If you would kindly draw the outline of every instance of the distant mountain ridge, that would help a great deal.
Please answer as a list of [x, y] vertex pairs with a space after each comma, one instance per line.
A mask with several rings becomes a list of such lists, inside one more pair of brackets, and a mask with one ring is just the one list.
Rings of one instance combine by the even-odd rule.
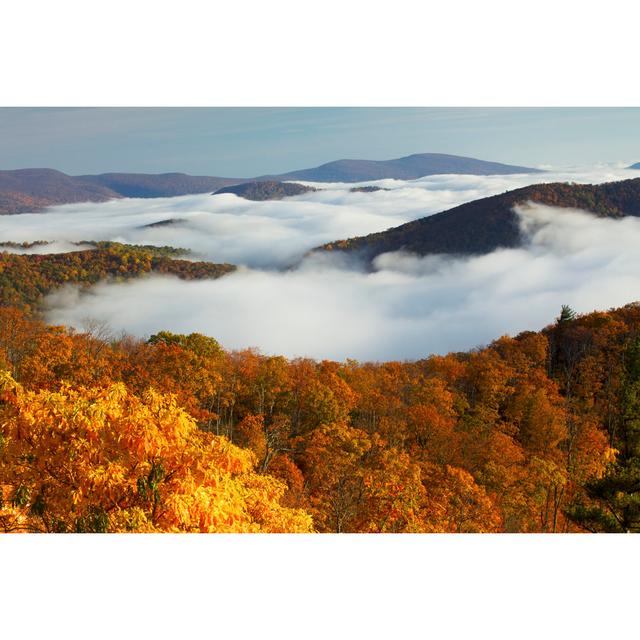
[[228, 185], [238, 184], [242, 179], [205, 176], [193, 176], [182, 173], [148, 174], [132, 173], [105, 173], [107, 174], [75, 176], [74, 179], [104, 187], [113, 191], [124, 197], [139, 198], [169, 197], [210, 192]]
[[386, 179], [398, 179], [411, 180], [430, 175], [443, 174], [501, 175], [521, 173], [542, 173], [537, 169], [486, 161], [466, 157], [433, 153], [424, 153], [383, 161], [343, 159], [327, 163], [315, 168], [299, 170], [277, 175], [263, 176], [256, 179], [295, 180], [318, 182], [359, 182]]
[[37, 211], [51, 205], [82, 202], [100, 202], [115, 198], [123, 197], [120, 194], [102, 185], [87, 183], [80, 181], [73, 177], [52, 169], [21, 169], [9, 171], [0, 171], [0, 213], [10, 214], [31, 211]]
[[0, 170], [0, 214], [12, 214], [42, 211], [46, 207], [55, 205], [88, 202], [103, 202], [113, 199], [127, 197], [146, 198], [169, 197], [210, 192], [226, 185], [241, 183], [244, 179], [201, 176], [192, 176], [180, 173], [148, 174], [111, 173], [95, 175], [71, 176], [56, 170], [48, 169], [22, 169], [18, 170]]
[[640, 178], [596, 185], [553, 183], [533, 185], [467, 203], [443, 212], [374, 234], [332, 242], [317, 248], [312, 252], [337, 251], [353, 254], [368, 261], [383, 253], [402, 250], [420, 255], [439, 254], [472, 255], [489, 253], [497, 249], [521, 246], [522, 240], [518, 218], [513, 210], [514, 206], [530, 201], [550, 206], [583, 209], [601, 217], [620, 218], [626, 216], [640, 216]]
[[113, 173], [73, 176], [51, 169], [0, 170], [0, 214], [10, 214], [40, 211], [49, 206], [85, 202], [103, 202], [114, 198], [129, 197], [147, 198], [166, 197], [213, 192], [228, 186], [252, 182], [304, 180], [318, 182], [364, 182], [390, 178], [401, 179], [413, 179], [425, 176], [445, 173], [482, 175], [524, 173], [536, 173], [540, 170], [450, 155], [426, 153], [385, 161], [353, 160], [340, 160], [312, 168], [282, 174], [252, 178], [233, 178], [209, 176], [193, 176], [181, 173], [148, 174], [140, 173]]

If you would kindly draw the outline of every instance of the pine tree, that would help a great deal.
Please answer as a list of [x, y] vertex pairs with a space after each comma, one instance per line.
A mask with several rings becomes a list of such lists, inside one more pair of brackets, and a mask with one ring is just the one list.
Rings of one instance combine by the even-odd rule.
[[557, 319], [557, 324], [562, 324], [574, 320], [576, 317], [576, 312], [568, 305], [562, 305], [560, 315]]
[[640, 338], [636, 338], [628, 348], [625, 355], [625, 376], [620, 395], [619, 414], [620, 425], [616, 437], [614, 454], [604, 474], [588, 482], [585, 487], [587, 495], [593, 502], [590, 506], [583, 503], [576, 504], [566, 513], [572, 520], [587, 530], [595, 532], [640, 532]]

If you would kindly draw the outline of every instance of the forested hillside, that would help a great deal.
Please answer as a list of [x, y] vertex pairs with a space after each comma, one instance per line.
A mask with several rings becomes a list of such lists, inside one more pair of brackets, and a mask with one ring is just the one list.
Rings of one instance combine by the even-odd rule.
[[421, 255], [434, 254], [482, 254], [489, 253], [499, 248], [520, 246], [522, 239], [518, 218], [513, 209], [516, 205], [532, 202], [555, 207], [574, 208], [588, 211], [598, 216], [615, 218], [640, 215], [640, 178], [596, 185], [568, 183], [539, 184], [510, 191], [499, 195], [472, 201], [444, 212], [417, 220], [382, 232], [360, 237], [332, 242], [322, 246], [318, 250], [351, 252], [370, 260], [381, 253], [403, 250]]
[[278, 200], [287, 197], [301, 195], [308, 192], [316, 192], [316, 188], [300, 184], [274, 181], [263, 181], [261, 182], [250, 182], [237, 185], [224, 187], [215, 192], [214, 195], [229, 193], [246, 199], [255, 201]]
[[106, 279], [124, 280], [139, 277], [146, 274], [169, 274], [185, 279], [217, 278], [236, 269], [233, 265], [190, 261], [176, 258], [187, 252], [170, 247], [134, 246], [111, 242], [92, 243], [96, 248], [66, 253], [37, 255], [22, 255], [0, 251], [0, 305], [33, 306], [40, 302], [43, 296], [65, 284], [91, 285]]
[[0, 513], [0, 527], [6, 531], [313, 531], [327, 532], [515, 532], [639, 531], [638, 471], [640, 463], [640, 305], [634, 305], [578, 317], [567, 307], [547, 329], [499, 339], [486, 348], [411, 362], [345, 363], [265, 356], [253, 351], [226, 352], [212, 337], [160, 333], [145, 341], [128, 337], [108, 339], [89, 333], [70, 333], [9, 306], [0, 307]]

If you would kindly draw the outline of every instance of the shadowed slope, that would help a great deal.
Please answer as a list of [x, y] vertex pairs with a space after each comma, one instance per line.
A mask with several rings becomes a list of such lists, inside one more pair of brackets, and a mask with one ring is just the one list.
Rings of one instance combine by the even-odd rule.
[[485, 254], [502, 247], [515, 247], [520, 245], [522, 240], [517, 217], [513, 210], [513, 206], [531, 201], [548, 206], [583, 209], [602, 217], [640, 216], [640, 178], [598, 185], [586, 185], [559, 183], [534, 185], [464, 204], [444, 212], [417, 220], [385, 231], [351, 239], [335, 241], [322, 246], [314, 251], [333, 251], [354, 252], [369, 260], [382, 253], [403, 250], [421, 255], [434, 254]]

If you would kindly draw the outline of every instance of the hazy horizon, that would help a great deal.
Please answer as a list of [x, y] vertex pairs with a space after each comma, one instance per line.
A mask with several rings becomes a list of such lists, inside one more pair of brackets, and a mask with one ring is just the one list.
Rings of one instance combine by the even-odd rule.
[[604, 163], [631, 164], [640, 161], [640, 108], [476, 108], [472, 107], [436, 108], [339, 107], [263, 108], [97, 108], [9, 108], [0, 108], [0, 169], [51, 168], [73, 175], [112, 172], [151, 173], [181, 172], [190, 174], [245, 178], [317, 166], [340, 158], [384, 160], [420, 153], [442, 153], [539, 168]]

